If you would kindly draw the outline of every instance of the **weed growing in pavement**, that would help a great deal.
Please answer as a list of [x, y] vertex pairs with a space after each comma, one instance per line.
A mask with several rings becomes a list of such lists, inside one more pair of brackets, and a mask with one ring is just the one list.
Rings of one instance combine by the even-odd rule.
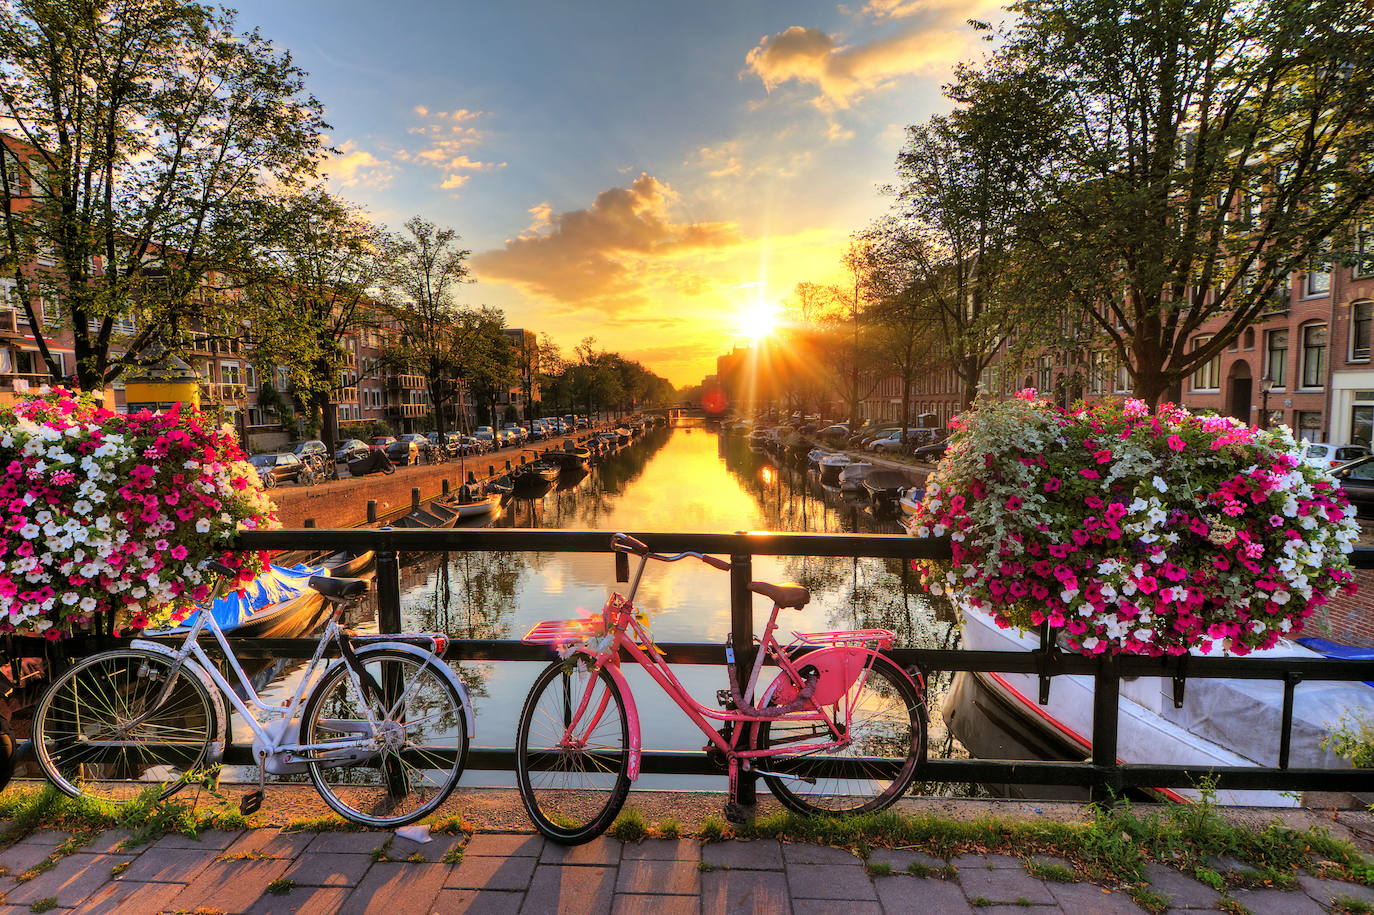
[[699, 837], [708, 842], [723, 841], [727, 836], [727, 828], [725, 823], [721, 818], [714, 816], [709, 816], [703, 820], [699, 832]]
[[1140, 907], [1151, 913], [1165, 913], [1170, 907], [1171, 897], [1167, 897], [1142, 884], [1128, 888], [1127, 892]]
[[619, 815], [607, 831], [607, 835], [625, 842], [639, 842], [648, 835], [648, 825], [642, 813], [636, 807], [627, 807]]
[[462, 847], [454, 847], [445, 852], [441, 858], [441, 862], [447, 864], [459, 864], [463, 860], [464, 850]]
[[1199, 867], [1194, 870], [1193, 875], [1195, 879], [1212, 889], [1218, 892], [1224, 892], [1226, 887], [1224, 878], [1217, 872], [1207, 867]]
[[460, 815], [452, 815], [434, 821], [430, 825], [432, 834], [436, 833], [448, 835], [464, 834], [469, 836], [476, 831], [475, 825], [467, 821]]
[[1333, 911], [1348, 915], [1374, 915], [1374, 906], [1364, 900], [1349, 896], [1344, 895], [1335, 897], [1332, 901]]
[[1031, 876], [1042, 881], [1061, 882], [1074, 882], [1076, 878], [1072, 870], [1061, 864], [1050, 862], [1045, 863], [1029, 860], [1024, 863], [1027, 873]]
[[889, 876], [893, 873], [891, 864], [887, 862], [868, 862], [865, 866], [868, 873], [872, 876], [879, 876], [884, 877]]
[[425, 856], [422, 852], [417, 851], [409, 856], [404, 860], [408, 863], [425, 863], [427, 860]]
[[347, 831], [356, 827], [337, 815], [327, 815], [329, 816], [306, 818], [297, 818], [289, 821], [282, 831], [287, 833]]
[[298, 885], [294, 880], [280, 878], [274, 880], [267, 884], [266, 890], [269, 894], [276, 895], [286, 895]]
[[660, 821], [654, 829], [655, 834], [660, 838], [667, 839], [674, 839], [679, 838], [681, 831], [679, 822], [675, 819], [670, 818]]
[[56, 897], [45, 897], [32, 903], [29, 908], [32, 913], [42, 913], [56, 908], [57, 902]]
[[992, 901], [985, 897], [979, 896], [971, 901], [971, 905], [975, 907], [989, 907], [995, 904]]
[[123, 861], [111, 867], [111, 877], [116, 877], [120, 876], [128, 870], [132, 863], [131, 861]]
[[709, 873], [715, 871], [717, 867], [713, 864], [705, 861], [699, 861], [697, 864], [698, 871], [704, 873]]

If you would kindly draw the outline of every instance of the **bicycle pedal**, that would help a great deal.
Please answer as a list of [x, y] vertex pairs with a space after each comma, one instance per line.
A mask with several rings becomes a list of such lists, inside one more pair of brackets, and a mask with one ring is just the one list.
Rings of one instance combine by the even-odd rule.
[[239, 805], [240, 813], [245, 816], [250, 815], [256, 812], [261, 808], [265, 794], [264, 790], [260, 788], [248, 793], [241, 797]]

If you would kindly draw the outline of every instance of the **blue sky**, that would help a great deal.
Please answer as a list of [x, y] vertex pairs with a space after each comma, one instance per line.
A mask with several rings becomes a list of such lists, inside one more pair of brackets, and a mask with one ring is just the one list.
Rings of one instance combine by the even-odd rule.
[[954, 62], [982, 52], [965, 20], [992, 16], [996, 8], [970, 0], [862, 0], [849, 7], [806, 0], [698, 0], [694, 2], [449, 2], [413, 0], [386, 5], [348, 0], [242, 0], [239, 19], [293, 52], [326, 108], [338, 157], [329, 167], [332, 187], [393, 228], [415, 213], [457, 230], [472, 251], [476, 283], [464, 291], [465, 302], [503, 307], [511, 324], [548, 332], [566, 347], [588, 334], [681, 383], [696, 382], [738, 338], [742, 317], [784, 301], [798, 281], [834, 281], [845, 239], [887, 207], [876, 187], [890, 179], [903, 128], [945, 108], [938, 90]]

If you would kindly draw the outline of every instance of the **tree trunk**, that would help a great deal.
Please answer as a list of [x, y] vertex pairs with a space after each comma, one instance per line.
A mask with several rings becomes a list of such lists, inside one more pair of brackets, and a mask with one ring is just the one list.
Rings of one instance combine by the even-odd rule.
[[338, 413], [338, 406], [326, 392], [314, 395], [318, 398], [317, 402], [321, 417], [320, 436], [330, 455], [334, 454], [337, 448], [339, 440]]

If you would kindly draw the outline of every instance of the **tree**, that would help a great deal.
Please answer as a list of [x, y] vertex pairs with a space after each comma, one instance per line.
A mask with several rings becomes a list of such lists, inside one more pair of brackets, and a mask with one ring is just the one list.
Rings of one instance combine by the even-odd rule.
[[1053, 140], [1046, 140], [1043, 124], [1049, 110], [1049, 93], [1037, 74], [991, 81], [978, 71], [964, 70], [948, 93], [961, 107], [908, 129], [908, 139], [898, 157], [897, 219], [888, 225], [889, 256], [907, 261], [913, 296], [927, 305], [961, 383], [964, 410], [974, 401], [983, 372], [997, 359], [1004, 342], [1013, 337], [1021, 347], [1031, 346], [1042, 323], [1026, 319], [1025, 302], [1015, 281], [1017, 229], [1036, 198], [1038, 163], [1050, 153]]
[[375, 322], [368, 295], [381, 276], [378, 229], [354, 207], [324, 191], [317, 189], [262, 203], [264, 224], [274, 224], [273, 243], [260, 250], [247, 293], [257, 317], [253, 329], [253, 356], [264, 378], [276, 366], [284, 367], [299, 400], [320, 421], [321, 437], [332, 454], [338, 442], [337, 394], [343, 387], [349, 357], [343, 346], [345, 337]]
[[483, 415], [491, 425], [497, 425], [496, 402], [499, 395], [509, 391], [520, 369], [517, 353], [505, 331], [504, 315], [499, 309], [484, 307], [476, 309], [463, 309], [456, 315], [455, 330], [458, 339], [455, 373], [468, 387], [477, 403], [484, 406]]
[[[1191, 0], [1143, 3], [1136, 0], [1025, 0], [1015, 7], [1021, 16], [985, 78], [1003, 82], [1034, 72], [1048, 77], [1061, 114], [1053, 130], [1059, 147], [1042, 174], [1047, 202], [1023, 227], [1042, 302], [1073, 301], [1083, 310], [1131, 373], [1135, 394], [1150, 403], [1177, 396], [1182, 379], [1230, 345], [1248, 324], [1287, 298], [1287, 277], [1294, 271], [1317, 269], [1341, 250], [1350, 220], [1374, 193], [1370, 137], [1374, 122], [1374, 18], [1359, 0], [1319, 0], [1299, 4], [1269, 0], [1241, 4]], [[1201, 346], [1195, 345], [1197, 330], [1219, 319], [1221, 327]]]
[[447, 430], [447, 405], [456, 399], [456, 383], [466, 335], [459, 332], [466, 310], [453, 301], [456, 287], [467, 281], [469, 250], [458, 247], [459, 237], [453, 229], [441, 228], [417, 216], [406, 222], [401, 233], [389, 236], [384, 240], [380, 284], [384, 292], [387, 309], [400, 325], [403, 338], [390, 356], [395, 365], [419, 371], [424, 376], [439, 433]]
[[901, 401], [902, 433], [904, 441], [911, 418], [911, 392], [917, 377], [932, 370], [932, 353], [936, 350], [937, 336], [936, 310], [932, 309], [925, 283], [911, 273], [918, 264], [907, 252], [912, 241], [906, 233], [909, 226], [897, 220], [886, 219], [873, 226], [867, 234], [873, 244], [875, 262], [871, 280], [878, 298], [870, 309], [875, 332], [873, 336], [877, 350], [901, 381]]
[[872, 327], [868, 306], [872, 301], [873, 250], [869, 244], [861, 240], [854, 240], [842, 260], [851, 276], [847, 288], [833, 287], [827, 297], [829, 306], [819, 313], [818, 322], [822, 330], [818, 343], [819, 356], [830, 372], [830, 381], [840, 399], [846, 404], [848, 421], [853, 425], [859, 422], [860, 404], [873, 390], [880, 379], [872, 341]]
[[29, 320], [42, 360], [55, 379], [62, 375], [51, 341], [65, 329], [74, 336], [76, 382], [84, 389], [101, 390], [131, 365], [145, 364], [178, 344], [188, 321], [213, 311], [215, 296], [206, 279], [227, 277], [261, 233], [247, 219], [264, 187], [293, 188], [313, 174], [324, 124], [318, 102], [304, 91], [304, 73], [257, 32], [237, 33], [232, 13], [180, 0], [15, 0], [0, 7], [0, 110], [11, 134], [0, 153], [3, 271], [14, 280], [18, 305]]

